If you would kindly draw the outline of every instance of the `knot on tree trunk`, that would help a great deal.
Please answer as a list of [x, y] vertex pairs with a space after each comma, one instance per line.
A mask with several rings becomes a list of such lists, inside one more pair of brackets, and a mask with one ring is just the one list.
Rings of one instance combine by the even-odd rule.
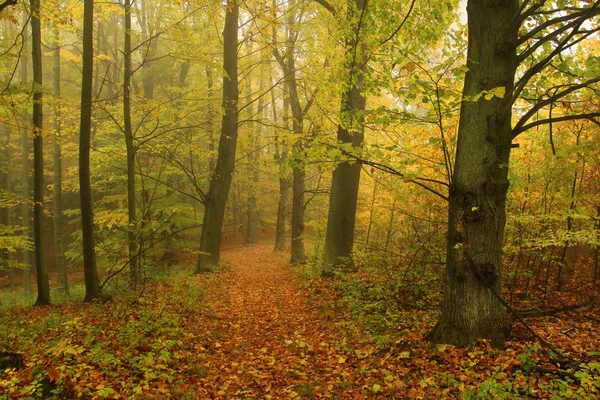
[[472, 266], [474, 274], [477, 280], [490, 287], [490, 288], [494, 286], [498, 280], [498, 276], [495, 265], [490, 262], [484, 262], [480, 263], [474, 262], [473, 261]]

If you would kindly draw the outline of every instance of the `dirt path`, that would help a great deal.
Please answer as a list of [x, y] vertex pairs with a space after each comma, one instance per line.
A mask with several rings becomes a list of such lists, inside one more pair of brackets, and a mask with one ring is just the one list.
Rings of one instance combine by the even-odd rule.
[[209, 298], [214, 308], [215, 325], [211, 342], [206, 345], [206, 376], [200, 380], [202, 387], [198, 389], [198, 394], [214, 398], [245, 398], [249, 399], [270, 398], [361, 398], [361, 390], [354, 385], [354, 369], [346, 360], [347, 354], [340, 348], [343, 340], [328, 324], [321, 321], [316, 311], [308, 306], [309, 300], [304, 292], [300, 290], [294, 269], [286, 265], [286, 258], [273, 254], [270, 243], [237, 248], [223, 253], [223, 260], [228, 267], [225, 272], [220, 274], [219, 283], [209, 292]]

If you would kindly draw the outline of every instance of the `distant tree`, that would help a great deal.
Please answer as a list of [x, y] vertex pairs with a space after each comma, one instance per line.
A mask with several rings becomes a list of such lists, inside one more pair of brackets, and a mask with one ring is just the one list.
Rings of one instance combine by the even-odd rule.
[[[138, 254], [138, 246], [136, 237], [137, 225], [136, 193], [135, 172], [135, 150], [131, 116], [131, 80], [132, 72], [131, 59], [132, 55], [131, 42], [131, 5], [130, 0], [125, 0], [124, 5], [124, 48], [123, 55], [124, 59], [123, 96], [123, 129], [125, 137], [127, 166], [127, 193], [128, 215], [128, 249], [130, 272], [130, 279], [133, 286], [137, 284], [140, 278], [140, 272]], [[146, 93], [154, 89], [151, 76], [147, 84], [145, 79], [144, 84], [152, 89], [147, 88]]]
[[[23, 230], [23, 235], [30, 238], [30, 196], [29, 173], [30, 168], [29, 163], [30, 144], [29, 139], [29, 127], [30, 117], [27, 107], [24, 106], [21, 111], [22, 122], [21, 137], [21, 175], [20, 179], [22, 202], [21, 214]], [[31, 254], [30, 250], [24, 249], [22, 253], [24, 267], [23, 270], [24, 291], [27, 296], [32, 293], [30, 273], [31, 267]], [[20, 58], [20, 76], [21, 82], [26, 83], [28, 80], [28, 58], [25, 51]], [[22, 36], [24, 41], [28, 36], [28, 17], [24, 12], [23, 20], [24, 26]], [[22, 45], [26, 48], [26, 42]]]
[[[294, 2], [288, 2], [286, 26], [287, 36], [283, 53], [277, 46], [273, 46], [273, 54], [283, 72], [288, 104], [291, 110], [292, 124], [292, 130], [295, 135], [292, 146], [292, 189], [291, 234], [291, 263], [303, 263], [306, 259], [304, 240], [306, 202], [305, 198], [306, 188], [306, 174], [304, 162], [304, 120], [314, 101], [314, 95], [302, 104], [299, 87], [298, 69], [296, 65], [296, 48], [298, 37], [296, 23], [298, 8]], [[286, 188], [282, 186], [280, 181], [280, 190]], [[273, 42], [277, 42], [276, 37]]]
[[[55, 256], [57, 271], [58, 289], [62, 292], [69, 292], [67, 272], [65, 264], [63, 237], [63, 224], [64, 218], [63, 214], [62, 193], [62, 175], [61, 114], [60, 104], [61, 92], [61, 74], [60, 35], [59, 22], [55, 22], [54, 29], [53, 72], [53, 90], [55, 99], [54, 114], [53, 174], [53, 184], [54, 238]], [[56, 6], [60, 6], [59, 1]]]
[[204, 204], [205, 208], [202, 229], [200, 247], [196, 269], [196, 273], [209, 272], [219, 263], [222, 228], [226, 205], [231, 185], [234, 167], [238, 133], [238, 71], [237, 66], [239, 5], [237, 0], [228, 0], [226, 7], [226, 14], [223, 35], [223, 68], [224, 72], [223, 83], [223, 98], [222, 103], [223, 113], [217, 159]]

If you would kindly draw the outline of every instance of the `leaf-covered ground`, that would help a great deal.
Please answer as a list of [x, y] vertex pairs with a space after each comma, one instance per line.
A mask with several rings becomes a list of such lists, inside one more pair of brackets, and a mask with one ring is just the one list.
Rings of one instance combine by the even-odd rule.
[[215, 274], [189, 276], [187, 272], [147, 283], [142, 296], [120, 295], [111, 303], [86, 305], [74, 301], [46, 308], [31, 307], [7, 309], [0, 319], [0, 347], [24, 354], [25, 369], [0, 373], [0, 398], [105, 398], [258, 399], [317, 398], [597, 398], [599, 394], [598, 355], [594, 346], [599, 344], [600, 333], [597, 321], [548, 319], [534, 321], [531, 326], [546, 339], [582, 362], [576, 371], [561, 365], [566, 374], [558, 374], [558, 366], [549, 361], [556, 356], [543, 350], [527, 332], [516, 329], [514, 338], [504, 350], [492, 349], [485, 340], [465, 349], [428, 345], [422, 336], [435, 320], [432, 314], [407, 312], [405, 321], [387, 332], [384, 339], [367, 334], [364, 326], [349, 317], [340, 293], [330, 281], [300, 279], [297, 269], [287, 266], [287, 255], [272, 254], [270, 244], [236, 247], [223, 253], [224, 268]]

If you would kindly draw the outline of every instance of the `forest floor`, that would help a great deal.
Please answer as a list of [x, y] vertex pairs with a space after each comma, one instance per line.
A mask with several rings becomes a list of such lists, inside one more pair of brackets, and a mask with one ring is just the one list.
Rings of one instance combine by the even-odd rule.
[[577, 328], [571, 328], [571, 322], [557, 319], [533, 321], [532, 326], [548, 340], [568, 350], [572, 358], [586, 361], [578, 365], [578, 370], [560, 369], [549, 361], [556, 356], [542, 350], [536, 338], [516, 338], [501, 350], [494, 349], [484, 340], [469, 348], [430, 345], [423, 340], [423, 335], [434, 321], [435, 315], [407, 313], [406, 321], [387, 334], [385, 340], [368, 333], [360, 323], [350, 318], [339, 292], [329, 280], [301, 278], [298, 269], [286, 265], [288, 255], [272, 253], [271, 243], [225, 249], [222, 255], [223, 267], [217, 273], [190, 276], [189, 271], [148, 282], [142, 294], [118, 296], [114, 301], [103, 304], [82, 304], [77, 301], [68, 301], [49, 307], [13, 307], [0, 314], [0, 348], [23, 354], [25, 366], [17, 371], [0, 372], [0, 398], [133, 398], [148, 399], [179, 398], [183, 399], [394, 398], [597, 398], [600, 393], [598, 353], [594, 346], [600, 344], [600, 329], [594, 321], [578, 321]]

